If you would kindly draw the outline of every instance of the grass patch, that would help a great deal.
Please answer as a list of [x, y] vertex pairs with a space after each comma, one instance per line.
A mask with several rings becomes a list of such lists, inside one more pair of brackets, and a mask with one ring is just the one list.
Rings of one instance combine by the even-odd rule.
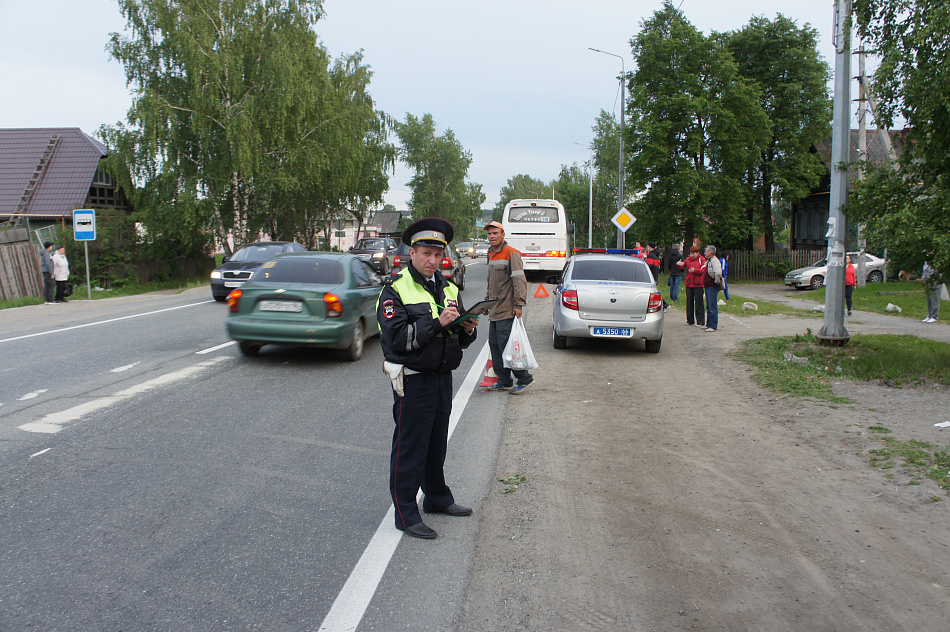
[[[869, 283], [863, 288], [856, 287], [853, 294], [853, 310], [892, 315], [921, 320], [928, 315], [925, 295], [921, 281]], [[819, 290], [803, 293], [802, 297], [824, 304], [826, 288], [822, 286]], [[902, 308], [901, 314], [884, 311], [888, 303], [892, 303]]]
[[[140, 283], [131, 283], [115, 289], [103, 290], [92, 289], [92, 300], [136, 295], [159, 291], [177, 290], [178, 292], [209, 285], [209, 280], [205, 275], [184, 280], [172, 280], [160, 282]], [[20, 307], [30, 305], [39, 305], [44, 303], [43, 297], [28, 297], [19, 299], [5, 300], [0, 300], [0, 309]], [[74, 284], [74, 292], [68, 301], [88, 300], [87, 287], [83, 284]]]
[[[925, 477], [936, 482], [941, 489], [950, 491], [950, 447], [940, 450], [932, 444], [916, 440], [902, 441], [890, 436], [872, 436], [874, 440], [885, 444], [880, 448], [874, 448], [869, 451], [871, 465], [885, 470], [894, 469], [897, 465], [895, 459], [899, 459], [912, 478], [908, 484], [919, 485]], [[937, 502], [939, 498], [933, 497], [930, 502]], [[872, 426], [869, 430], [874, 431]]]
[[820, 345], [809, 329], [804, 335], [748, 340], [732, 355], [755, 368], [754, 379], [761, 385], [775, 391], [801, 397], [809, 397], [835, 403], [845, 403], [851, 400], [834, 396], [829, 383], [831, 377], [865, 381], [884, 380], [895, 386], [929, 383], [950, 384], [950, 344], [903, 335], [876, 335], [854, 336], [845, 347], [832, 347]]

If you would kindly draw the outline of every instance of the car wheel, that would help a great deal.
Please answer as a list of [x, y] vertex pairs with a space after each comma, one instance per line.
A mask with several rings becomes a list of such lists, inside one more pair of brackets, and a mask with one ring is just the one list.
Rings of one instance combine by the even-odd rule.
[[358, 320], [354, 328], [350, 346], [345, 351], [345, 357], [350, 361], [356, 361], [360, 359], [363, 353], [364, 347], [364, 330], [362, 320]]
[[650, 353], [657, 353], [660, 351], [662, 340], [662, 338], [655, 340], [645, 340], [645, 350]]
[[242, 354], [252, 357], [257, 356], [262, 346], [248, 342], [242, 341], [239, 343], [239, 347]]
[[810, 287], [815, 290], [816, 290], [822, 287], [824, 282], [824, 277], [820, 275], [814, 275], [810, 281]]
[[883, 274], [880, 270], [876, 270], [871, 272], [868, 276], [868, 282], [875, 283], [879, 283], [883, 282]]
[[552, 328], [553, 334], [553, 347], [556, 349], [563, 349], [567, 348], [567, 338], [563, 336], [558, 335], [556, 329]]
[[[460, 291], [465, 289], [465, 277], [464, 272], [460, 275], [459, 276], [459, 280], [456, 284], [458, 287]], [[464, 271], [464, 266], [459, 268]], [[460, 265], [461, 266], [461, 262]]]

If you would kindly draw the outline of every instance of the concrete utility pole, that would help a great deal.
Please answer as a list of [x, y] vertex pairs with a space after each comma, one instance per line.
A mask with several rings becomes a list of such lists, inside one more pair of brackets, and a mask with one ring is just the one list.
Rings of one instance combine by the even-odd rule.
[[850, 43], [850, 24], [851, 0], [837, 0], [834, 41], [836, 50], [835, 65], [830, 205], [829, 206], [826, 293], [824, 325], [816, 336], [823, 345], [844, 346], [851, 337], [844, 326], [844, 293], [845, 219], [842, 210], [847, 201], [848, 189], [848, 163], [850, 159], [851, 56]]
[[[859, 126], [858, 149], [858, 180], [863, 180], [865, 176], [863, 164], [868, 159], [867, 142], [867, 127], [866, 123], [867, 113], [865, 53], [863, 42], [858, 49], [859, 81], [858, 116]], [[863, 235], [864, 231], [864, 224], [858, 226], [858, 261], [854, 262], [856, 270], [856, 280], [858, 288], [864, 288], [866, 284], [866, 259], [865, 255], [866, 241]]]

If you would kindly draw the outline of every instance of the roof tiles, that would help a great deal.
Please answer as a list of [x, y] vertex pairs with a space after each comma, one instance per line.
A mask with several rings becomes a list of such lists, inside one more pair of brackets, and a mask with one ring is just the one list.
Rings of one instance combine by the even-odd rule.
[[73, 210], [83, 206], [100, 159], [108, 155], [108, 150], [102, 143], [87, 135], [78, 128], [34, 128], [30, 129], [0, 129], [0, 218], [14, 213], [51, 138], [55, 135], [59, 135], [59, 141], [51, 156], [47, 167], [25, 211], [27, 215], [51, 217], [70, 216]]

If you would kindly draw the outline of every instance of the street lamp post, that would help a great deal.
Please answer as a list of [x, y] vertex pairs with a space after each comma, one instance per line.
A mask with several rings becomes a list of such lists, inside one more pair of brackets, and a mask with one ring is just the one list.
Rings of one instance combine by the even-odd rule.
[[[618, 213], [623, 209], [624, 171], [624, 131], [625, 109], [625, 69], [624, 60], [622, 56], [593, 48], [589, 48], [589, 50], [616, 57], [620, 59], [622, 70], [620, 78], [621, 100], [620, 127], [619, 177], [618, 190]], [[617, 234], [617, 249], [622, 248], [623, 233], [618, 227]]]
[[[590, 155], [590, 159], [588, 163], [589, 189], [589, 212], [588, 235], [588, 249], [592, 249], [592, 218], [593, 214], [592, 210], [593, 204], [593, 182], [592, 178], [593, 158], [593, 143], [589, 144]], [[573, 142], [577, 145], [584, 146], [581, 143]]]

